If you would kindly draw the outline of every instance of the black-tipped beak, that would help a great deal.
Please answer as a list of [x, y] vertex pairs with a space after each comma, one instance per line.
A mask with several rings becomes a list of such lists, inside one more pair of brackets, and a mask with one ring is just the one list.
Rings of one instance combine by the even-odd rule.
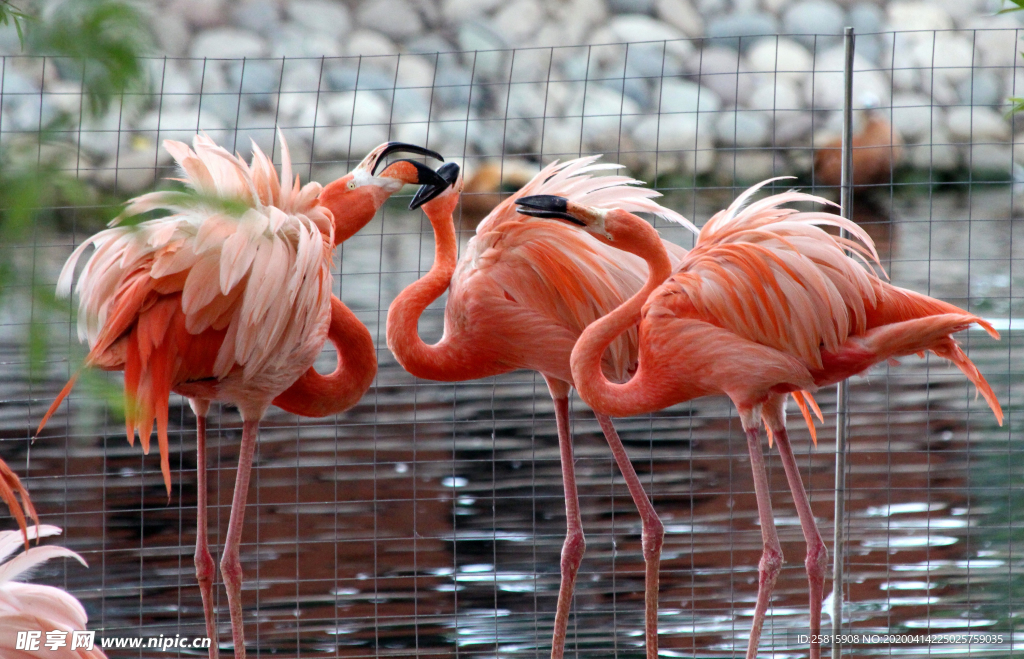
[[399, 142], [388, 142], [377, 156], [370, 169], [371, 175], [375, 175], [378, 167], [385, 159], [389, 155], [396, 152], [410, 153], [432, 157], [444, 163], [444, 158], [437, 152], [415, 145]]
[[405, 159], [394, 160], [389, 167], [399, 162], [406, 163], [414, 168], [416, 173], [416, 180], [411, 183], [422, 185], [435, 185], [444, 186], [447, 182], [430, 167], [422, 163], [416, 161]]
[[431, 169], [431, 173], [440, 183], [430, 182], [421, 186], [410, 203], [409, 209], [414, 210], [435, 198], [458, 181], [460, 169], [456, 163], [446, 163], [435, 172]]
[[540, 218], [563, 219], [580, 226], [587, 226], [585, 222], [573, 216], [567, 212], [567, 200], [562, 197], [547, 195], [535, 195], [518, 198], [515, 203], [520, 207], [516, 210], [522, 214]]

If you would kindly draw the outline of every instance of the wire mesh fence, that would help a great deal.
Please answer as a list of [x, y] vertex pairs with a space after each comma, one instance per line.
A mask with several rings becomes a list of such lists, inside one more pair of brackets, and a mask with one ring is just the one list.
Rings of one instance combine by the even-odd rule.
[[[69, 307], [40, 302], [69, 251], [116, 213], [109, 200], [151, 188], [175, 174], [161, 140], [190, 140], [198, 130], [247, 156], [251, 140], [279, 160], [274, 130], [282, 129], [301, 175], [326, 183], [347, 171], [376, 145], [391, 138], [429, 147], [464, 164], [468, 186], [458, 218], [463, 246], [484, 213], [549, 161], [602, 152], [666, 195], [665, 203], [700, 225], [750, 184], [772, 176], [797, 175], [767, 188], [801, 187], [839, 199], [828, 169], [842, 107], [842, 51], [835, 36], [800, 35], [803, 52], [779, 38], [621, 43], [588, 46], [306, 59], [152, 59], [150, 90], [128, 95], [99, 120], [85, 120], [77, 70], [64, 60], [5, 57], [0, 74], [0, 149], [12, 159], [49, 159], [96, 190], [86, 201], [48, 209], [56, 220], [13, 251], [13, 267], [32, 276], [3, 286], [3, 457], [21, 471], [45, 522], [65, 528], [65, 543], [89, 560], [89, 570], [70, 565], [44, 574], [81, 598], [100, 637], [202, 636], [203, 613], [194, 571], [196, 453], [192, 414], [181, 398], [171, 397], [173, 493], [168, 502], [156, 458], [127, 445], [103, 378], [76, 390], [39, 441], [30, 441], [43, 411], [82, 359]], [[1006, 96], [1020, 96], [1015, 29], [884, 33], [859, 36], [854, 83], [858, 135], [879, 119], [886, 128], [854, 148], [877, 172], [856, 191], [855, 219], [872, 234], [893, 283], [951, 302], [991, 320], [1004, 335], [998, 343], [973, 330], [959, 337], [1004, 404], [1007, 422], [1000, 428], [957, 371], [935, 357], [875, 368], [851, 381], [846, 570], [848, 632], [905, 634], [906, 643], [868, 642], [850, 645], [848, 655], [1009, 656], [1022, 644], [1017, 621], [1024, 607], [1021, 522], [1022, 258], [1012, 119], [1002, 116]], [[257, 653], [287, 656], [540, 656], [548, 653], [566, 519], [553, 409], [542, 378], [526, 371], [454, 385], [414, 380], [399, 367], [384, 346], [384, 317], [396, 294], [431, 267], [431, 227], [398, 196], [370, 225], [339, 247], [334, 291], [372, 331], [381, 370], [360, 405], [335, 418], [309, 421], [272, 409], [262, 426], [243, 548], [249, 639]], [[733, 656], [745, 649], [756, 591], [761, 543], [743, 434], [729, 401], [715, 397], [616, 423], [666, 529], [659, 623], [663, 656]], [[570, 622], [569, 655], [639, 656], [643, 638], [643, 571], [639, 519], [592, 414], [578, 399], [573, 404], [577, 468], [587, 547]], [[807, 626], [803, 543], [776, 453], [767, 456], [785, 564], [770, 611], [761, 651], [801, 655]], [[224, 540], [241, 425], [235, 409], [210, 412], [211, 544]], [[834, 456], [831, 439], [812, 445], [808, 431], [793, 423], [794, 444], [822, 531], [831, 525]], [[426, 312], [420, 330], [428, 342], [441, 334], [443, 298]], [[834, 437], [835, 394], [823, 390], [821, 438]], [[689, 248], [694, 240], [684, 229], [657, 222], [664, 237]], [[217, 591], [223, 638], [228, 621], [223, 591]], [[959, 634], [931, 644], [913, 635]], [[146, 650], [122, 649], [111, 656], [151, 656]]]

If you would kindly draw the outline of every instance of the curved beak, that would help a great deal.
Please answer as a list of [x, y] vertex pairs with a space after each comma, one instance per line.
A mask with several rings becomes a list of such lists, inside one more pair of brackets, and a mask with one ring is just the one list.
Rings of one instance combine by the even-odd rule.
[[434, 170], [420, 162], [406, 159], [400, 159], [392, 162], [382, 171], [379, 178], [392, 178], [406, 184], [431, 185], [445, 185], [446, 181], [437, 174]]
[[388, 142], [379, 146], [369, 153], [357, 167], [357, 169], [364, 169], [374, 176], [379, 166], [389, 154], [398, 152], [409, 153], [431, 157], [444, 162], [443, 156], [436, 152], [416, 145], [399, 142]]
[[409, 210], [414, 210], [438, 196], [450, 187], [454, 186], [458, 180], [460, 172], [459, 166], [455, 163], [447, 163], [439, 168], [436, 172], [432, 172], [440, 182], [423, 185], [414, 196], [409, 206]]
[[587, 227], [586, 223], [567, 212], [567, 198], [550, 195], [536, 195], [518, 198], [515, 202], [519, 207], [517, 211], [521, 214], [540, 218], [563, 219], [580, 226]]

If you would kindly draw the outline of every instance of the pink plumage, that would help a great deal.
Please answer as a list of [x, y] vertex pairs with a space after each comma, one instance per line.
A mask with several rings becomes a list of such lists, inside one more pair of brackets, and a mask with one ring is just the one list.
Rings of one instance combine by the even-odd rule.
[[[0, 645], [5, 659], [105, 659], [107, 655], [100, 649], [98, 640], [94, 641], [92, 649], [78, 648], [72, 650], [72, 632], [87, 630], [88, 618], [85, 610], [75, 597], [56, 587], [22, 582], [36, 567], [53, 558], [71, 558], [88, 567], [84, 559], [74, 551], [55, 545], [34, 546], [15, 556], [24, 536], [20, 531], [0, 531], [0, 561], [7, 561], [0, 564]], [[40, 633], [37, 650], [16, 649], [19, 632], [36, 632]], [[35, 539], [59, 535], [62, 529], [49, 525], [28, 527], [28, 538]], [[46, 646], [47, 632], [64, 632], [59, 637], [65, 643], [53, 649]]]
[[[950, 304], [886, 283], [871, 268], [881, 268], [871, 239], [856, 224], [835, 215], [782, 208], [790, 202], [828, 202], [799, 192], [785, 192], [745, 205], [766, 182], [752, 188], [704, 225], [694, 248], [675, 265], [649, 224], [622, 209], [609, 211], [567, 202], [563, 217], [582, 223], [597, 238], [648, 261], [649, 279], [638, 293], [583, 332], [572, 353], [571, 368], [582, 398], [598, 412], [618, 417], [650, 412], [705, 395], [726, 394], [734, 401], [747, 435], [764, 544], [759, 591], [746, 657], [755, 658], [765, 613], [782, 562], [758, 434], [761, 419], [777, 441], [808, 549], [806, 564], [810, 587], [810, 632], [813, 639], [819, 633], [822, 591], [827, 554], [816, 525], [784, 424], [787, 393], [795, 393], [807, 418], [808, 391], [842, 380], [880, 362], [928, 350], [953, 362], [978, 388], [1001, 424], [1003, 416], [994, 392], [951, 335], [976, 323], [998, 338], [991, 324]], [[639, 362], [631, 380], [622, 384], [606, 377], [602, 355], [624, 333], [632, 332], [639, 319]], [[821, 224], [845, 229], [853, 238], [840, 238], [820, 229]], [[544, 210], [544, 200], [524, 200], [525, 208]], [[812, 641], [811, 657], [818, 658], [820, 647]]]
[[[568, 532], [563, 549], [563, 570], [553, 638], [552, 658], [562, 656], [573, 586], [585, 545], [580, 519], [569, 431], [568, 392], [573, 383], [568, 363], [572, 348], [583, 329], [641, 288], [647, 271], [643, 260], [609, 247], [593, 237], [555, 220], [526, 217], [516, 212], [515, 201], [525, 195], [561, 195], [578, 202], [608, 208], [622, 206], [637, 212], [649, 212], [696, 230], [688, 220], [653, 200], [659, 193], [639, 186], [640, 182], [624, 176], [594, 176], [621, 166], [596, 163], [596, 156], [548, 165], [520, 190], [494, 209], [480, 224], [460, 260], [452, 213], [462, 189], [461, 177], [452, 180], [451, 187], [423, 207], [432, 223], [436, 240], [435, 261], [429, 273], [401, 293], [388, 311], [387, 344], [403, 367], [417, 377], [445, 381], [474, 379], [525, 368], [543, 373], [555, 404], [566, 498]], [[597, 416], [642, 517], [648, 578], [656, 582], [663, 528], [608, 417]], [[601, 366], [614, 381], [626, 381], [637, 360], [637, 335], [633, 328], [613, 342]], [[449, 289], [443, 338], [435, 345], [426, 345], [418, 335], [417, 322], [425, 307]], [[656, 634], [655, 605], [648, 604], [647, 634]], [[662, 247], [677, 261], [686, 251], [666, 241]]]

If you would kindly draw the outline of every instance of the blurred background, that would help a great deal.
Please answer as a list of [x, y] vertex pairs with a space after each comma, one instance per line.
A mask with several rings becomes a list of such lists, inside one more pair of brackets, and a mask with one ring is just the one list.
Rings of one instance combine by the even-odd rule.
[[[171, 400], [173, 496], [168, 504], [157, 462], [124, 442], [118, 375], [87, 373], [39, 442], [30, 442], [40, 416], [82, 358], [71, 304], [52, 296], [56, 275], [69, 252], [116, 214], [126, 197], [176, 183], [162, 139], [190, 140], [199, 129], [247, 158], [252, 140], [279, 162], [274, 127], [282, 127], [303, 180], [330, 181], [388, 138], [427, 145], [464, 164], [469, 182], [459, 217], [462, 245], [484, 213], [548, 161], [602, 152], [666, 194], [665, 203], [701, 224], [750, 183], [775, 175], [796, 175], [772, 189], [796, 185], [837, 199], [843, 26], [858, 30], [855, 87], [855, 218], [872, 234], [894, 283], [945, 299], [990, 319], [1004, 334], [1001, 343], [969, 331], [961, 339], [1004, 403], [1008, 422], [1000, 429], [960, 376], [938, 359], [881, 367], [851, 381], [848, 624], [857, 631], [977, 631], [1003, 634], [1000, 644], [900, 648], [929, 656], [1014, 656], [1024, 639], [1017, 626], [1024, 607], [1024, 446], [1020, 412], [1024, 404], [1024, 239], [1017, 216], [1024, 205], [1024, 124], [1011, 112], [1024, 91], [1020, 41], [1023, 15], [988, 1], [573, 0], [153, 1], [0, 2], [0, 186], [0, 450], [22, 475], [41, 513], [92, 566], [49, 567], [42, 577], [80, 596], [100, 636], [200, 635], [203, 615], [194, 576], [195, 418], [178, 396]], [[274, 409], [263, 424], [242, 556], [253, 643], [274, 656], [543, 656], [550, 633], [565, 524], [553, 411], [541, 378], [524, 372], [457, 385], [415, 381], [393, 361], [382, 340], [385, 312], [396, 294], [430, 267], [434, 253], [429, 223], [404, 209], [408, 192], [339, 249], [334, 290], [370, 328], [378, 347], [379, 377], [360, 405], [333, 419], [303, 420]], [[728, 401], [711, 398], [617, 424], [667, 529], [661, 619], [663, 656], [732, 656], [744, 648], [756, 589], [760, 537], [743, 433]], [[570, 652], [637, 657], [642, 625], [640, 523], [591, 414], [575, 400], [577, 470], [588, 543], [571, 622]], [[803, 544], [777, 456], [767, 459], [786, 564], [772, 608], [764, 646], [792, 657], [807, 651], [795, 636], [807, 627]], [[835, 397], [829, 390], [818, 398], [826, 417], [815, 448], [806, 429], [793, 422], [793, 442], [829, 546], [833, 492]], [[210, 415], [211, 539], [215, 554], [226, 529], [241, 424], [235, 409], [214, 409]], [[441, 336], [443, 297], [420, 323], [426, 341]], [[664, 237], [689, 247], [689, 233], [658, 223]], [[890, 656], [890, 647], [854, 647], [854, 656]], [[320, 371], [335, 363], [328, 348]]]

